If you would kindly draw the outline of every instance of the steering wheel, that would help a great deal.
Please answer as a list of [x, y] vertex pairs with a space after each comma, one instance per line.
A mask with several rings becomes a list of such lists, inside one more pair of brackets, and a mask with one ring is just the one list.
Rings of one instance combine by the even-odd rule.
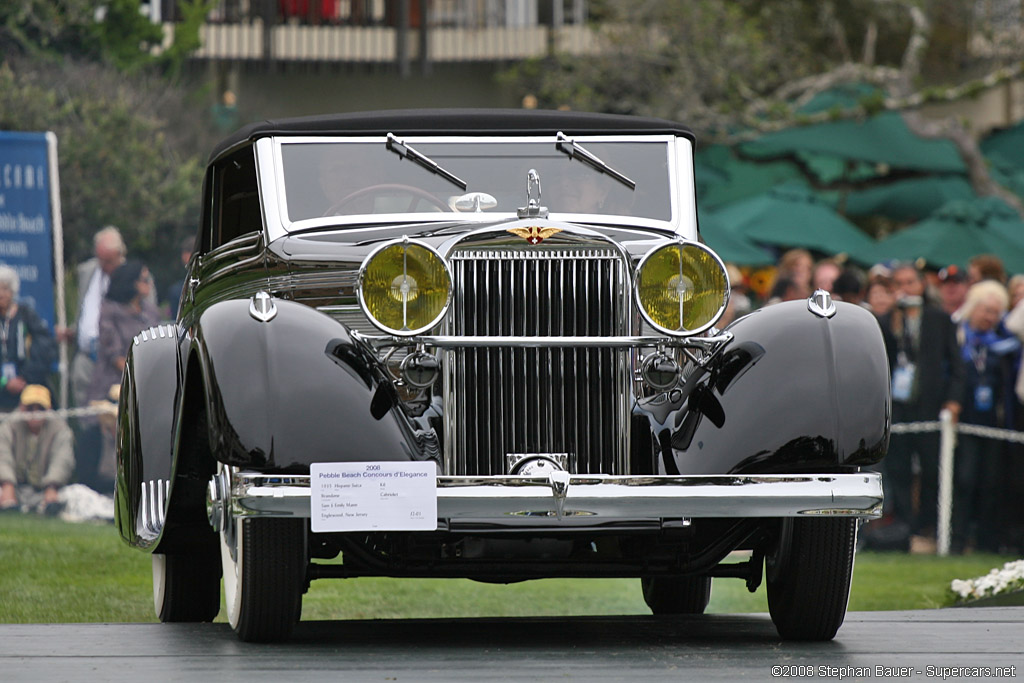
[[447, 205], [430, 193], [417, 187], [403, 184], [391, 183], [371, 185], [351, 193], [329, 207], [323, 215], [327, 216], [338, 215], [342, 213], [342, 209], [348, 205], [359, 200], [388, 193], [401, 192], [412, 195], [407, 211], [411, 213], [416, 205], [421, 202], [426, 202], [444, 213], [452, 210]]

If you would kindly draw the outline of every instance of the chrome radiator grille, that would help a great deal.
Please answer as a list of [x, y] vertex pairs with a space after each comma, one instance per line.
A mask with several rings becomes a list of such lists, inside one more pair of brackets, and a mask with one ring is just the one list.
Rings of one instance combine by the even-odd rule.
[[[446, 468], [451, 474], [486, 475], [507, 474], [506, 454], [567, 454], [570, 472], [624, 474], [628, 447], [628, 351], [614, 349], [510, 347], [504, 348], [462, 348], [448, 351], [445, 376]], [[455, 289], [448, 333], [459, 336], [609, 336], [627, 333], [629, 314], [629, 289], [621, 254], [607, 247], [543, 247], [466, 249], [450, 254]]]

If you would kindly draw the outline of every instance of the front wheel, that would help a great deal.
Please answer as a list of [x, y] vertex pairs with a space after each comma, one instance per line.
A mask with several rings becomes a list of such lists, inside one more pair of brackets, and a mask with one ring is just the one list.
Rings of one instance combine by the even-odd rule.
[[682, 576], [678, 577], [647, 577], [641, 579], [644, 600], [654, 615], [703, 614], [710, 600], [712, 581], [711, 577], [701, 577]]
[[226, 607], [229, 622], [241, 639], [250, 642], [270, 642], [287, 640], [300, 617], [302, 596], [306, 586], [306, 523], [304, 519], [256, 518], [228, 520], [221, 534], [221, 549]]
[[857, 526], [857, 520], [850, 518], [797, 518], [783, 520], [778, 544], [766, 560], [767, 595], [770, 614], [780, 636], [787, 640], [825, 641], [833, 638], [845, 619], [852, 577]]
[[217, 616], [220, 606], [220, 568], [214, 547], [213, 557], [209, 557], [209, 553], [197, 554], [152, 554], [152, 569], [155, 612], [161, 622], [210, 622]]

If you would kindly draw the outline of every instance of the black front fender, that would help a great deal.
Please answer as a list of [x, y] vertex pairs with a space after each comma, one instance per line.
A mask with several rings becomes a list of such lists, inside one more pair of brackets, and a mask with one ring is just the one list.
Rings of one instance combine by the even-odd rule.
[[250, 315], [248, 299], [217, 303], [204, 312], [197, 323], [195, 344], [203, 372], [211, 451], [221, 462], [249, 469], [304, 473], [312, 462], [328, 462], [424, 459], [412, 426], [400, 407], [393, 384], [367, 349], [353, 340], [342, 324], [308, 306], [284, 300], [274, 300], [276, 315], [266, 323]]
[[[172, 475], [173, 420], [180, 386], [176, 328], [169, 324], [147, 329], [137, 334], [128, 352], [122, 381], [118, 415], [116, 448], [115, 509], [116, 524], [123, 539], [130, 544], [145, 547], [155, 542], [164, 511], [157, 502], [165, 499], [171, 487]], [[140, 512], [144, 506], [150, 514], [149, 520], [143, 519]]]
[[873, 315], [861, 307], [837, 302], [835, 316], [825, 319], [809, 311], [805, 300], [768, 306], [738, 320], [727, 329], [735, 336], [707, 367], [692, 374], [681, 389], [638, 402], [636, 412], [645, 418], [651, 429], [656, 461], [652, 471], [670, 474], [834, 472], [877, 463], [887, 451], [891, 418], [888, 362], [880, 329]]

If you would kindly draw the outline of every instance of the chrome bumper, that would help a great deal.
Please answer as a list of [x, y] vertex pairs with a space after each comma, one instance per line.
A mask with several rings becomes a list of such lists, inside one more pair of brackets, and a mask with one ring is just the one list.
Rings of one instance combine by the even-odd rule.
[[[548, 476], [437, 477], [439, 528], [481, 525], [524, 527], [585, 527], [617, 522], [647, 522], [668, 519], [792, 517], [806, 515], [829, 515], [870, 519], [880, 517], [883, 498], [880, 474], [872, 472], [831, 475], [745, 475], [629, 476], [579, 475], [555, 472]], [[212, 480], [208, 504], [212, 524], [218, 529], [222, 509], [237, 517], [311, 517], [309, 476], [282, 476], [235, 471], [228, 480]]]

